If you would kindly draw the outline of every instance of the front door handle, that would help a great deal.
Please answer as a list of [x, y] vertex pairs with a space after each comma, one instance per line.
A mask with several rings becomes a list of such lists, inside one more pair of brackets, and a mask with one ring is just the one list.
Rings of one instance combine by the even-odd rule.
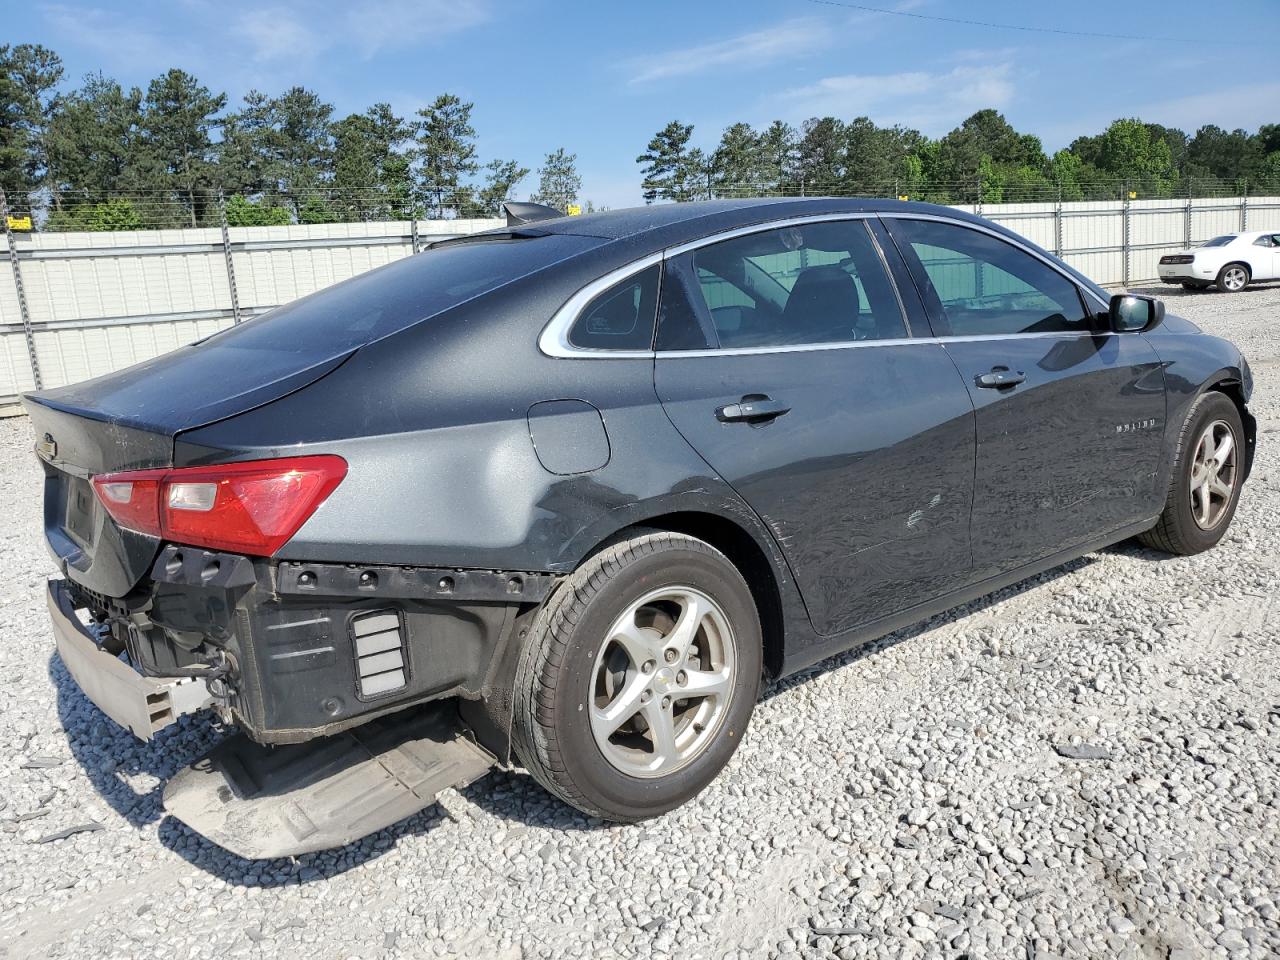
[[975, 379], [978, 387], [1000, 389], [1013, 387], [1024, 382], [1027, 378], [1022, 371], [1012, 371], [1005, 367], [997, 367], [986, 373], [977, 375]]
[[770, 421], [788, 412], [790, 407], [765, 395], [749, 395], [743, 397], [741, 401], [720, 407], [716, 411], [716, 418], [723, 422], [738, 422], [742, 421], [757, 423]]

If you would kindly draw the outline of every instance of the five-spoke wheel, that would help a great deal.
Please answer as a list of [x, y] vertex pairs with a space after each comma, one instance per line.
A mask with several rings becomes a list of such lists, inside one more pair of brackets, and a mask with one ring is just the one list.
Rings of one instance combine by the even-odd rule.
[[1236, 480], [1236, 440], [1232, 427], [1224, 420], [1214, 420], [1203, 429], [1196, 444], [1189, 481], [1193, 517], [1201, 529], [1209, 530], [1221, 522], [1232, 502]]
[[639, 777], [666, 775], [695, 759], [715, 737], [732, 693], [736, 657], [734, 636], [726, 615], [715, 601], [695, 588], [680, 585], [652, 591], [631, 604], [612, 625], [596, 659], [590, 716], [595, 741], [607, 761], [622, 772]]

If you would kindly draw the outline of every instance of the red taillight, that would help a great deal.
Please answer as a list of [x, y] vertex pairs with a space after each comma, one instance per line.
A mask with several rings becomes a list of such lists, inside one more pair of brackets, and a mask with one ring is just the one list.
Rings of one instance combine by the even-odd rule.
[[174, 542], [269, 557], [288, 541], [346, 476], [347, 464], [340, 456], [320, 455], [167, 470], [136, 471], [95, 476], [92, 484], [101, 503], [120, 526]]

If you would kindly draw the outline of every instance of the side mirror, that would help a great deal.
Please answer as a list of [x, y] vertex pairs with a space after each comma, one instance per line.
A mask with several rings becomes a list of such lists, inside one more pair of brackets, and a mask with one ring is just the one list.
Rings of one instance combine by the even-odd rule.
[[1157, 298], [1131, 294], [1118, 294], [1111, 297], [1108, 314], [1111, 331], [1118, 333], [1136, 333], [1148, 331], [1159, 325], [1164, 320], [1165, 310], [1164, 302]]

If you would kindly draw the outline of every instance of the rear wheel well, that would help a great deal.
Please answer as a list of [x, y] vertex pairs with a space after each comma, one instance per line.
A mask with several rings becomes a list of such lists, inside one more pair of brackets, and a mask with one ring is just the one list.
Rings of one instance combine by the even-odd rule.
[[611, 543], [641, 531], [664, 530], [691, 536], [710, 544], [726, 556], [741, 573], [754, 599], [761, 625], [764, 648], [763, 661], [767, 674], [774, 679], [780, 674], [783, 661], [785, 632], [780, 592], [772, 564], [751, 535], [731, 520], [712, 514], [693, 512], [677, 512], [654, 517], [620, 531], [609, 539]]

